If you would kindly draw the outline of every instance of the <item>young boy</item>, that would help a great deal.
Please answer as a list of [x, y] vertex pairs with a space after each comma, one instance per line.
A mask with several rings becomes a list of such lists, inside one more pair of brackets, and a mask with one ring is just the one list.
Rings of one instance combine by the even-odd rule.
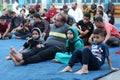
[[81, 69], [76, 72], [76, 74], [84, 74], [89, 73], [89, 70], [97, 70], [101, 68], [101, 67], [105, 62], [105, 58], [107, 58], [108, 63], [111, 70], [116, 70], [119, 68], [113, 68], [112, 65], [111, 60], [109, 55], [109, 51], [107, 45], [102, 41], [104, 41], [104, 37], [105, 33], [101, 30], [103, 29], [95, 29], [93, 32], [93, 40], [94, 40], [92, 44], [90, 49], [88, 48], [83, 49], [83, 51], [77, 50], [74, 52], [69, 62], [69, 65], [60, 72], [68, 72], [66, 71], [70, 72], [72, 71], [72, 67], [75, 63], [77, 59], [78, 60], [79, 58], [79, 60], [83, 65]]
[[57, 52], [55, 56], [55, 59], [53, 59], [54, 62], [58, 62], [66, 64], [68, 64], [69, 60], [72, 55], [73, 52], [78, 49], [81, 50], [84, 48], [84, 44], [82, 40], [83, 39], [80, 39], [78, 35], [78, 31], [76, 27], [72, 26], [71, 28], [70, 26], [67, 32], [67, 36], [66, 47], [66, 51], [64, 52]]
[[13, 36], [11, 35], [13, 34], [9, 33], [10, 28], [10, 24], [7, 22], [6, 17], [7, 16], [1, 16], [0, 19], [0, 39], [10, 38], [9, 39]]
[[[19, 53], [24, 54], [31, 54], [37, 52], [38, 49], [42, 47], [44, 47], [44, 45], [42, 44], [44, 41], [41, 37], [41, 32], [39, 28], [33, 28], [32, 31], [32, 38], [28, 40], [28, 41], [24, 43], [23, 48], [19, 50]], [[9, 56], [7, 56], [6, 59], [7, 60], [11, 59], [11, 57]], [[12, 49], [13, 49], [13, 48], [12, 47]]]
[[[80, 34], [79, 33], [79, 37], [83, 39], [84, 43], [85, 47], [86, 46], [90, 45], [88, 41], [88, 40], [94, 29], [94, 27], [91, 21], [90, 20], [90, 15], [91, 14], [87, 13], [85, 14], [84, 15], [84, 19], [79, 21], [79, 22], [76, 23], [78, 30]], [[80, 29], [79, 27], [80, 25]]]

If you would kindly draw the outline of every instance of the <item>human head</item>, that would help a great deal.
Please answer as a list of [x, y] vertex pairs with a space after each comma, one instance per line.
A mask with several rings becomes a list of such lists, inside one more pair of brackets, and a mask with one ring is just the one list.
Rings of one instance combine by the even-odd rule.
[[43, 13], [47, 13], [47, 9], [43, 9]]
[[39, 14], [35, 14], [33, 18], [36, 23], [41, 22], [41, 18], [42, 19]]
[[68, 28], [67, 34], [67, 38], [74, 42], [77, 38], [78, 40], [78, 31], [76, 27], [72, 26]]
[[3, 26], [6, 22], [6, 16], [2, 15], [0, 18], [0, 22]]
[[85, 13], [84, 16], [84, 23], [88, 23], [90, 20], [90, 14], [89, 13]]
[[94, 0], [92, 3], [93, 4], [95, 4]]
[[29, 11], [30, 17], [33, 17], [35, 13], [35, 9], [30, 9]]
[[30, 23], [30, 20], [26, 19], [25, 18], [22, 22], [23, 26], [27, 27]]
[[103, 11], [97, 11], [96, 16], [97, 17], [103, 17]]
[[98, 6], [98, 11], [103, 11], [104, 10], [102, 6]]
[[26, 11], [24, 10], [26, 9], [22, 9], [21, 8], [20, 13], [24, 15]]
[[33, 28], [32, 31], [32, 38], [35, 40], [39, 40], [39, 39], [41, 36], [41, 32], [39, 28]]
[[94, 30], [93, 33], [93, 40], [95, 43], [99, 43], [103, 42], [105, 37], [105, 33], [102, 29], [98, 28]]
[[63, 14], [64, 18], [65, 17], [68, 15], [68, 11], [66, 10], [61, 10], [61, 12], [59, 13]]
[[74, 11], [77, 7], [77, 3], [76, 2], [72, 2], [72, 8]]
[[109, 12], [108, 15], [109, 16], [113, 16], [113, 12]]
[[52, 4], [50, 4], [50, 9], [54, 9], [56, 7]]
[[74, 35], [73, 31], [69, 29], [67, 32], [67, 39], [71, 39], [75, 36]]
[[16, 13], [13, 11], [11, 11], [10, 14], [12, 18], [15, 18], [16, 17]]
[[63, 25], [66, 21], [66, 18], [62, 15], [64, 14], [58, 13], [57, 13], [54, 18], [54, 23], [56, 27], [59, 27]]
[[100, 17], [95, 17], [94, 20], [95, 24], [97, 28], [104, 28], [104, 23], [102, 18]]

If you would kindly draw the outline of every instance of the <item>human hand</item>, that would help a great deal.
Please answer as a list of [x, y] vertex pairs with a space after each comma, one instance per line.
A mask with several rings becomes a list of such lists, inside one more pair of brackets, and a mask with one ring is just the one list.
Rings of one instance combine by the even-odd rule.
[[2, 39], [6, 38], [5, 37], [5, 35], [2, 35]]
[[2, 38], [1, 32], [0, 34], [0, 38]]
[[119, 68], [110, 67], [112, 68], [109, 69], [114, 70], [119, 70]]
[[92, 43], [92, 38], [89, 38], [88, 42], [91, 43]]
[[38, 43], [37, 48], [41, 48], [41, 45], [39, 44]]

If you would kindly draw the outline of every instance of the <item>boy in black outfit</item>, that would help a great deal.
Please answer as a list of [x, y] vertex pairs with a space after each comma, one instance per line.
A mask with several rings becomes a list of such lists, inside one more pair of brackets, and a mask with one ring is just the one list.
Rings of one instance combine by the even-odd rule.
[[97, 70], [101, 68], [101, 66], [105, 63], [105, 59], [106, 57], [109, 65], [109, 68], [112, 70], [118, 70], [118, 68], [116, 68], [112, 67], [111, 58], [110, 60], [109, 51], [107, 45], [104, 43], [103, 42], [105, 35], [105, 33], [101, 30], [103, 29], [96, 29], [93, 33], [93, 40], [94, 40], [91, 46], [91, 48], [84, 48], [83, 51], [77, 50], [74, 52], [69, 62], [68, 66], [61, 71], [62, 72], [71, 72], [72, 70], [72, 68], [76, 61], [79, 59], [79, 60], [82, 64], [83, 65], [81, 69], [76, 72], [76, 74], [84, 74], [89, 73], [89, 70]]
[[[79, 22], [76, 23], [78, 30], [80, 34], [79, 37], [83, 39], [85, 46], [86, 46], [90, 45], [88, 41], [88, 40], [94, 29], [94, 27], [91, 21], [90, 20], [90, 15], [91, 14], [87, 13], [85, 14], [84, 15], [84, 19], [79, 21]], [[80, 26], [80, 27], [79, 28], [79, 26]]]

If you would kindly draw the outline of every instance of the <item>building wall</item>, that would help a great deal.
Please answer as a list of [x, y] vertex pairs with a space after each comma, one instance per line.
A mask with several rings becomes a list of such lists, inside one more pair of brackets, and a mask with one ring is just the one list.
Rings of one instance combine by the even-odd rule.
[[[71, 6], [71, 3], [74, 1], [76, 1], [77, 2], [79, 7], [81, 7], [84, 2], [88, 3], [86, 4], [88, 5], [92, 5], [90, 4], [94, 1], [97, 3], [98, 3], [102, 0], [32, 0], [27, 0], [30, 4], [30, 5], [34, 6], [37, 1], [39, 1], [42, 7], [42, 8], [46, 8], [49, 9], [49, 6], [51, 3], [55, 5], [55, 6], [60, 8], [61, 7], [62, 7], [65, 2], [68, 6]], [[19, 1], [19, 5], [21, 8], [24, 4], [25, 5], [26, 0], [22, 0], [18, 0]], [[120, 5], [120, 0], [110, 0], [111, 1], [116, 5]], [[12, 7], [12, 5], [14, 1], [15, 0], [7, 0], [8, 5], [11, 5]], [[103, 0], [101, 1], [103, 1], [104, 5], [106, 6], [107, 5], [109, 0]], [[3, 0], [0, 0], [0, 4], [2, 5], [3, 4]]]

